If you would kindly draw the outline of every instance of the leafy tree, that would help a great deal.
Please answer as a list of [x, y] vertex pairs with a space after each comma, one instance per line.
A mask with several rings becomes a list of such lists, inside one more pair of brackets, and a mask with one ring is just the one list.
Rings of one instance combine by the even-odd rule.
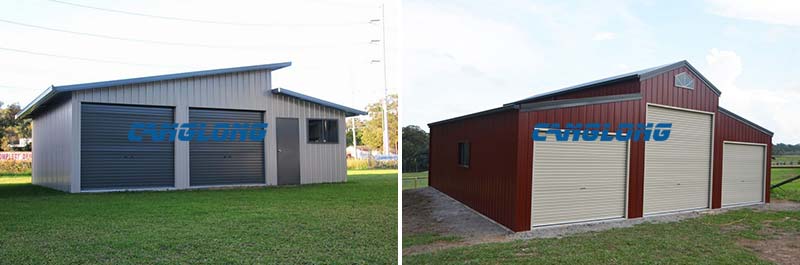
[[[7, 151], [13, 151], [9, 144], [18, 142], [20, 138], [31, 138], [31, 123], [30, 119], [18, 120], [14, 117], [21, 111], [21, 107], [17, 103], [6, 106], [5, 108], [0, 108], [0, 150]], [[28, 146], [22, 150], [30, 150], [30, 146]], [[2, 107], [2, 102], [0, 102], [0, 107]]]
[[429, 148], [429, 134], [419, 127], [414, 125], [403, 127], [402, 131], [403, 147], [403, 172], [416, 172], [428, 170]]
[[353, 146], [353, 136], [352, 132], [353, 128], [353, 120], [355, 120], [356, 128], [356, 136], [357, 142], [359, 146], [364, 145], [362, 138], [365, 125], [364, 121], [361, 120], [355, 117], [346, 119], [346, 146]]
[[[362, 140], [365, 145], [376, 150], [382, 150], [382, 142], [383, 132], [382, 123], [383, 119], [382, 102], [378, 101], [367, 106], [370, 118], [365, 124], [362, 136]], [[389, 142], [389, 148], [392, 150], [397, 150], [398, 122], [398, 97], [395, 93], [388, 97], [387, 107]]]

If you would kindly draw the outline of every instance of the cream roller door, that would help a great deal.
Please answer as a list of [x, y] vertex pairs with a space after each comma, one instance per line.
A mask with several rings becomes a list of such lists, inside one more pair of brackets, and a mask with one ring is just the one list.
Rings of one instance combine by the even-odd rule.
[[750, 203], [754, 203], [763, 201], [765, 163], [765, 146], [761, 145], [756, 145], [732, 143], [725, 143], [723, 149], [722, 190], [722, 202], [723, 206]]
[[698, 112], [654, 106], [647, 106], [647, 123], [672, 123], [671, 136], [665, 141], [648, 141], [645, 145], [644, 210], [645, 214], [705, 208], [709, 208], [711, 171], [712, 119], [712, 115]]
[[588, 142], [580, 141], [574, 142], [570, 141], [562, 142], [548, 140], [534, 143], [532, 202], [531, 221], [532, 227], [543, 225], [625, 217], [626, 203], [627, 165], [628, 150], [626, 142], [615, 141], [607, 142], [596, 141]]

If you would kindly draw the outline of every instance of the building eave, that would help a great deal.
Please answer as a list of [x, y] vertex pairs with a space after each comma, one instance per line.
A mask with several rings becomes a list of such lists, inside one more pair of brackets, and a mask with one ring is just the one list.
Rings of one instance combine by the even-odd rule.
[[276, 88], [271, 90], [272, 93], [282, 95], [306, 101], [345, 112], [347, 118], [348, 117], [363, 115], [367, 115], [369, 113], [364, 111], [348, 107], [324, 100], [303, 94], [283, 88]]
[[291, 66], [291, 62], [283, 62], [277, 63], [237, 67], [207, 70], [179, 73], [144, 77], [125, 79], [77, 84], [60, 86], [51, 86], [31, 102], [23, 108], [16, 118], [26, 118], [40, 106], [44, 104], [50, 99], [57, 94], [67, 92], [100, 88], [128, 85], [162, 81], [199, 77], [215, 75], [266, 70], [272, 71]]

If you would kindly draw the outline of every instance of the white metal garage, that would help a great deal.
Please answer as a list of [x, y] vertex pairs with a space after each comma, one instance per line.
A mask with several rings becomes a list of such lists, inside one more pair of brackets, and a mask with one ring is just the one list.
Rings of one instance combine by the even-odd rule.
[[628, 151], [627, 142], [615, 141], [563, 141], [541, 141], [534, 144], [531, 226], [588, 221], [602, 219], [621, 218], [625, 216], [626, 202]]
[[668, 107], [648, 103], [646, 116], [648, 123], [673, 123], [669, 139], [665, 141], [648, 141], [645, 145], [645, 166], [643, 212], [647, 214], [706, 208], [710, 207], [711, 162], [713, 114], [699, 111]]
[[757, 203], [763, 201], [763, 197], [765, 173], [765, 145], [752, 143], [725, 142], [723, 146], [722, 192], [722, 206], [729, 206], [743, 204]]

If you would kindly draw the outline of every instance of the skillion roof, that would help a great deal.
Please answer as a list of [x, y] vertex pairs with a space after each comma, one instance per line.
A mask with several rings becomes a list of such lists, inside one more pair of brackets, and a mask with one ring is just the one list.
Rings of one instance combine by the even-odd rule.
[[[30, 103], [24, 107], [16, 117], [18, 119], [27, 117], [36, 110], [44, 110], [39, 108], [41, 106], [46, 109], [46, 104], [57, 96], [67, 92], [100, 88], [162, 81], [215, 75], [244, 72], [266, 70], [276, 70], [290, 66], [292, 62], [283, 62], [279, 63], [227, 68], [161, 75], [135, 78], [96, 82], [58, 86], [50, 86]], [[281, 93], [279, 88], [277, 93], [274, 89], [272, 92], [278, 94], [283, 94], [343, 111], [349, 116], [362, 115], [366, 114], [366, 112], [350, 108], [288, 90], [282, 89], [287, 92]]]

